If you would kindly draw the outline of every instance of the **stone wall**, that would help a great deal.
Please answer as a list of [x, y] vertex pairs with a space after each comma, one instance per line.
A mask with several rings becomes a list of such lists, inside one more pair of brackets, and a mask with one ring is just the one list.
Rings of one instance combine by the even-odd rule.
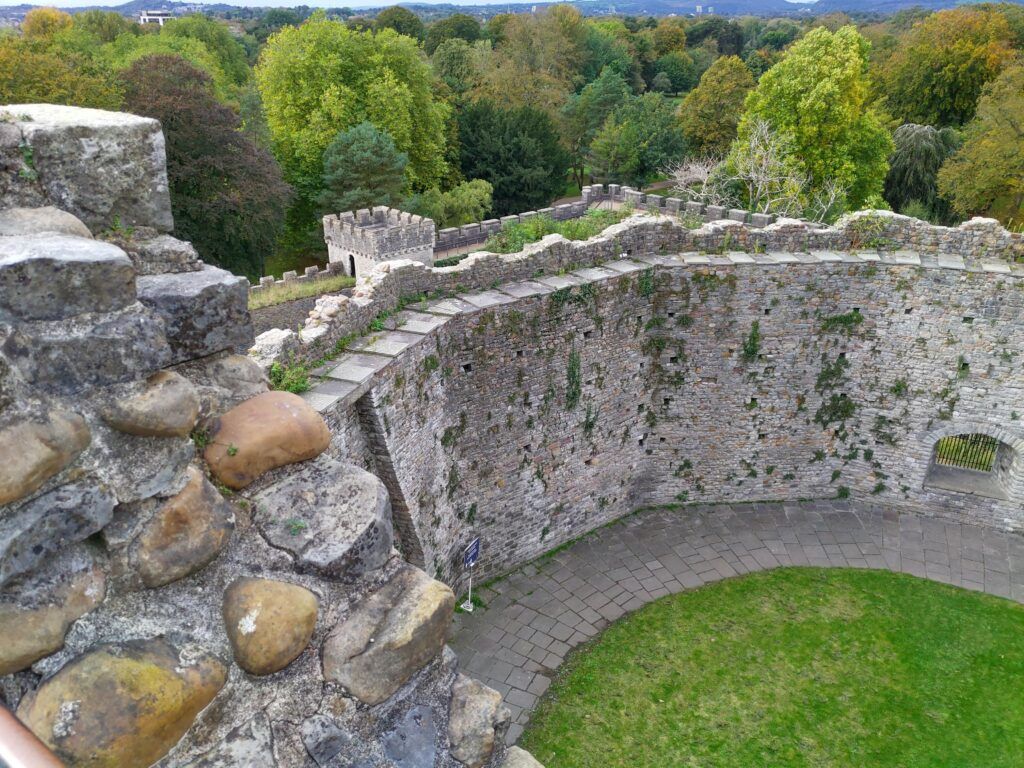
[[[325, 412], [373, 411], [378, 427], [366, 433], [376, 471], [403, 506], [400, 535], [434, 575], [459, 587], [461, 549], [476, 535], [484, 540], [481, 578], [503, 572], [604, 523], [646, 505], [836, 497], [868, 498], [899, 508], [1017, 530], [1024, 526], [1024, 442], [1020, 326], [1024, 318], [1024, 276], [1018, 266], [970, 267], [951, 258], [823, 252], [800, 258], [789, 254], [644, 256], [547, 277], [501, 284], [493, 290], [415, 304], [395, 318], [394, 332], [371, 334], [353, 347], [381, 355], [380, 369], [360, 387], [324, 403]], [[987, 433], [1005, 442], [1015, 454], [1002, 500], [925, 487], [934, 444], [944, 434]], [[421, 312], [437, 319], [432, 330]]]
[[522, 223], [538, 216], [546, 216], [558, 222], [583, 216], [590, 207], [590, 203], [584, 200], [579, 202], [559, 204], [551, 207], [505, 216], [498, 219], [490, 219], [455, 227], [438, 229], [435, 247], [435, 253], [457, 249], [485, 242], [490, 236], [499, 232], [507, 225]]
[[[26, 199], [8, 186], [0, 198], [0, 638], [0, 700], [70, 768], [87, 765], [234, 768], [306, 768], [353, 765], [369, 768], [480, 768], [504, 763], [508, 714], [496, 692], [460, 674], [456, 657], [444, 644], [456, 600], [451, 590], [404, 560], [393, 547], [392, 505], [382, 481], [362, 468], [373, 464], [373, 449], [355, 411], [326, 421], [296, 394], [269, 391], [265, 375], [242, 352], [253, 342], [245, 279], [201, 263], [190, 246], [162, 233], [168, 192], [140, 168], [117, 168], [112, 154], [96, 168], [80, 164], [85, 148], [124, 147], [138, 138], [139, 118], [109, 113], [67, 111], [58, 123], [15, 124], [38, 148], [74, 137], [61, 154], [33, 156], [39, 179], [54, 179], [78, 162], [77, 189], [87, 190], [93, 211], [119, 212], [122, 198], [152, 197], [151, 214], [137, 207], [132, 227], [109, 227], [103, 216], [87, 223], [57, 206], [25, 207], [26, 202], [70, 203], [82, 197]], [[163, 156], [148, 158], [163, 171]]]

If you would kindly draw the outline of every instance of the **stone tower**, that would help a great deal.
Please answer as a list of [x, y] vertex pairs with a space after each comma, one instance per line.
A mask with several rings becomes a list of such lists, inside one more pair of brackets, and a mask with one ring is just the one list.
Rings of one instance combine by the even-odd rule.
[[330, 263], [342, 262], [346, 274], [354, 277], [371, 269], [376, 263], [398, 259], [414, 260], [429, 266], [433, 264], [435, 229], [433, 220], [385, 206], [325, 216], [323, 222]]

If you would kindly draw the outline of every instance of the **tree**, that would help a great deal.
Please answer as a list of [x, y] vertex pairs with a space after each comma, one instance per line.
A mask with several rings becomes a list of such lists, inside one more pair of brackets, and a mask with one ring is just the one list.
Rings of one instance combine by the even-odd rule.
[[681, 157], [685, 148], [685, 143], [677, 126], [674, 111], [670, 102], [659, 93], [649, 93], [631, 99], [609, 116], [591, 144], [592, 171], [599, 179], [642, 186]]
[[687, 40], [686, 33], [679, 18], [666, 18], [659, 21], [658, 26], [653, 30], [652, 34], [655, 52], [658, 57], [663, 56], [669, 53], [685, 50]]
[[173, 56], [183, 58], [211, 77], [217, 96], [224, 101], [232, 101], [237, 93], [237, 84], [222, 68], [217, 58], [202, 41], [191, 37], [156, 34], [145, 34], [141, 35], [120, 35], [112, 42], [101, 47], [96, 54], [99, 59], [112, 69], [119, 71], [129, 68], [135, 61], [148, 56]]
[[321, 187], [324, 151], [340, 131], [367, 120], [391, 136], [397, 148], [410, 158], [405, 172], [410, 189], [425, 189], [434, 185], [445, 173], [445, 124], [449, 107], [434, 95], [434, 75], [413, 40], [388, 29], [376, 33], [354, 32], [318, 12], [300, 27], [285, 27], [268, 41], [255, 70], [275, 151], [285, 170], [286, 176], [308, 200], [316, 199]]
[[755, 85], [754, 78], [745, 64], [737, 56], [726, 56], [718, 58], [702, 76], [697, 87], [687, 94], [678, 111], [681, 129], [691, 150], [698, 155], [708, 155], [723, 156], [736, 136], [737, 128], [746, 98]]
[[672, 81], [664, 71], [658, 71], [652, 81], [651, 90], [664, 94], [668, 94], [674, 92], [673, 84]]
[[418, 214], [431, 218], [439, 228], [453, 227], [484, 220], [491, 211], [493, 186], [480, 178], [460, 184], [445, 192], [435, 189], [429, 190], [409, 200], [405, 207]]
[[200, 41], [216, 60], [221, 70], [234, 85], [242, 85], [249, 79], [250, 71], [244, 47], [230, 32], [227, 25], [201, 14], [194, 14], [169, 20], [160, 30], [160, 36], [184, 38]]
[[688, 90], [693, 86], [696, 76], [695, 64], [690, 56], [685, 51], [674, 51], [661, 56], [655, 63], [655, 80], [659, 75], [663, 75], [668, 79], [670, 87], [667, 91], [676, 93]]
[[74, 64], [71, 60], [54, 52], [38, 50], [22, 39], [11, 37], [0, 39], [0, 104], [37, 103], [53, 103], [113, 110], [121, 109], [122, 96], [110, 73], [98, 68], [87, 70]]
[[743, 48], [744, 41], [742, 28], [735, 22], [719, 16], [709, 16], [695, 23], [687, 31], [687, 38], [690, 45], [695, 46], [709, 39], [715, 42], [719, 54], [724, 56], [733, 55], [739, 55]]
[[938, 176], [938, 188], [941, 194], [950, 199], [955, 210], [964, 215], [986, 214], [998, 217], [1005, 223], [1020, 222], [1024, 211], [1024, 65], [1018, 64], [1004, 70], [996, 79], [984, 88], [975, 119], [965, 129], [963, 147], [943, 165]]
[[405, 180], [404, 172], [409, 158], [397, 150], [391, 137], [368, 122], [363, 122], [338, 134], [324, 153], [323, 191], [320, 196], [322, 211], [335, 213], [380, 205], [397, 206], [401, 199]]
[[192, 242], [204, 260], [257, 280], [263, 273], [264, 260], [274, 247], [290, 192], [275, 161], [267, 152], [259, 148], [241, 132], [239, 118], [215, 97], [211, 77], [180, 57], [161, 55], [144, 57], [134, 62], [123, 74], [126, 91], [125, 108], [134, 113], [159, 119], [166, 139], [168, 176], [176, 235]]
[[481, 28], [479, 22], [474, 18], [466, 14], [457, 13], [432, 23], [427, 30], [424, 42], [424, 49], [428, 55], [432, 55], [440, 43], [447, 39], [458, 38], [471, 42], [478, 40], [481, 36]]
[[406, 8], [399, 6], [392, 6], [381, 11], [376, 15], [376, 25], [378, 29], [389, 28], [401, 34], [417, 40], [422, 40], [425, 34], [425, 26], [419, 16]]
[[583, 174], [587, 150], [594, 137], [610, 114], [623, 105], [630, 96], [630, 90], [622, 76], [610, 67], [606, 67], [598, 78], [584, 87], [580, 93], [571, 96], [564, 109], [561, 123], [564, 142], [568, 146], [572, 159], [572, 169], [576, 181], [581, 187], [584, 182]]
[[885, 198], [894, 210], [901, 211], [913, 201], [924, 207], [929, 219], [947, 221], [949, 216], [948, 206], [937, 194], [937, 177], [939, 170], [948, 157], [953, 154], [960, 145], [959, 135], [951, 128], [936, 129], [930, 125], [904, 124], [893, 133], [894, 149], [889, 158], [890, 167], [885, 182]]
[[21, 26], [22, 34], [29, 39], [47, 39], [51, 38], [60, 32], [71, 28], [73, 23], [72, 17], [68, 13], [52, 8], [34, 8], [26, 13]]
[[964, 7], [936, 12], [920, 23], [904, 38], [883, 70], [880, 87], [886, 108], [902, 121], [940, 126], [959, 126], [971, 120], [983, 85], [993, 79], [1016, 55], [1011, 44], [1012, 33], [1006, 17], [993, 7]]
[[73, 26], [90, 34], [100, 43], [110, 43], [122, 34], [138, 35], [142, 33], [140, 25], [116, 12], [93, 10], [77, 13], [73, 18]]
[[568, 154], [559, 143], [554, 123], [546, 114], [529, 107], [504, 109], [487, 100], [480, 100], [463, 110], [458, 119], [461, 147], [461, 168], [465, 178], [484, 179], [492, 185], [494, 213], [500, 216], [546, 206], [564, 189], [569, 163]]
[[815, 196], [829, 186], [837, 186], [845, 191], [845, 207], [859, 208], [869, 201], [880, 201], [892, 142], [879, 116], [868, 104], [868, 81], [866, 73], [867, 42], [851, 25], [833, 33], [824, 28], [815, 28], [791, 47], [780, 62], [763, 75], [757, 87], [749, 93], [730, 156], [732, 166], [748, 161], [743, 156], [751, 146], [750, 135], [755, 125], [763, 122], [787, 154], [785, 161], [795, 175], [806, 180], [808, 195]]
[[444, 41], [436, 48], [431, 60], [435, 71], [438, 75], [456, 95], [462, 95], [476, 84], [479, 78], [479, 66], [478, 61], [480, 57], [471, 44], [460, 38], [454, 38]]

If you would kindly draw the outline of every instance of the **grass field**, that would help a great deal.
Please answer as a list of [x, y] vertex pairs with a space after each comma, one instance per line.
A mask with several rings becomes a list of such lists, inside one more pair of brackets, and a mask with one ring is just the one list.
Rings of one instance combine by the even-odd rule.
[[1008, 601], [902, 575], [873, 571], [793, 568], [742, 577], [660, 600], [613, 624], [596, 642], [576, 652], [564, 666], [520, 742], [548, 768], [1013, 768], [1024, 766], [1024, 607]]
[[294, 281], [259, 290], [249, 295], [249, 309], [254, 310], [283, 303], [288, 301], [335, 292], [353, 286], [355, 282], [353, 278], [343, 275], [338, 275], [304, 282]]

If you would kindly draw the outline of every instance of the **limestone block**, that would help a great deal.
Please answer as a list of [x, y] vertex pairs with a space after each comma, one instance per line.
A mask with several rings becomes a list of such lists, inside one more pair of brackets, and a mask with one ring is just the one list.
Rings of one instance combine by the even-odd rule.
[[151, 438], [134, 436], [97, 425], [89, 458], [96, 474], [109, 488], [119, 503], [125, 504], [158, 496], [170, 496], [180, 491], [186, 483], [185, 473], [195, 456], [195, 445], [189, 438]]
[[44, 415], [34, 418], [27, 416], [17, 420], [0, 430], [0, 505], [7, 504], [24, 497], [41, 487], [45, 482], [71, 464], [90, 443], [91, 435], [85, 420], [78, 414], [54, 408]]
[[233, 582], [225, 592], [223, 602], [223, 618], [236, 663], [252, 675], [268, 675], [285, 668], [300, 655], [308, 645], [315, 627], [318, 614], [318, 599], [312, 592], [295, 584], [259, 578], [242, 578]]
[[102, 409], [102, 417], [109, 425], [122, 432], [137, 436], [160, 437], [187, 437], [195, 425], [199, 414], [199, 397], [191, 383], [179, 374], [167, 371], [159, 371], [151, 376], [132, 394], [116, 398]]
[[394, 728], [382, 736], [385, 753], [396, 768], [421, 768], [425, 766], [433, 766], [435, 762], [437, 727], [435, 723], [433, 710], [424, 704], [411, 707]]
[[204, 456], [216, 478], [230, 488], [241, 489], [271, 469], [316, 457], [326, 449], [330, 440], [330, 434], [324, 420], [298, 396], [288, 392], [274, 391], [259, 395], [244, 402], [213, 422]]
[[65, 635], [72, 622], [91, 610], [103, 600], [106, 588], [105, 575], [88, 550], [80, 546], [65, 550], [37, 571], [6, 586], [0, 598], [0, 663], [0, 676], [27, 668], [35, 661], [60, 649], [63, 645]]
[[0, 321], [12, 322], [22, 320], [60, 320], [87, 312], [108, 312], [122, 309], [135, 302], [135, 271], [126, 254], [114, 245], [88, 239], [60, 234], [36, 236], [0, 237]]
[[366, 704], [378, 704], [387, 699], [417, 671], [441, 651], [454, 608], [455, 596], [446, 585], [432, 579], [419, 569], [409, 566], [397, 572], [385, 585], [365, 599], [346, 620], [337, 625], [326, 640], [323, 650], [324, 677], [340, 684]]
[[271, 726], [265, 714], [260, 713], [250, 720], [229, 732], [221, 742], [195, 760], [188, 763], [188, 768], [276, 768], [278, 764], [274, 756]]
[[169, 235], [160, 233], [150, 227], [140, 227], [127, 232], [121, 231], [105, 232], [103, 238], [122, 248], [131, 260], [139, 275], [156, 275], [166, 273], [191, 272], [201, 270], [203, 266], [193, 245]]
[[220, 660], [195, 645], [176, 647], [163, 638], [100, 645], [75, 659], [25, 697], [18, 708], [18, 717], [67, 764], [112, 768], [145, 768], [165, 755], [188, 730], [197, 714], [209, 703], [224, 685], [227, 669]]
[[508, 748], [505, 756], [500, 768], [544, 768], [544, 766], [540, 763], [527, 751], [515, 746]]
[[283, 481], [260, 492], [254, 499], [254, 518], [268, 544], [293, 554], [300, 569], [331, 577], [357, 577], [382, 566], [390, 556], [393, 540], [390, 504], [386, 489], [377, 477], [355, 466], [341, 463], [327, 456], [322, 456], [287, 476]]
[[60, 234], [86, 238], [93, 237], [88, 228], [75, 216], [52, 206], [46, 206], [35, 208], [25, 208], [17, 207], [0, 210], [0, 237], [23, 236], [37, 236], [45, 234]]
[[65, 485], [43, 494], [14, 509], [0, 517], [0, 585], [5, 584], [14, 576], [34, 569], [68, 545], [83, 540], [99, 530], [111, 520], [115, 500], [113, 495], [105, 488], [84, 481]]
[[9, 336], [0, 350], [19, 371], [26, 382], [45, 392], [71, 395], [91, 387], [100, 387], [137, 379], [167, 365], [171, 355], [160, 319], [137, 303], [122, 312], [95, 316], [89, 315], [62, 321], [21, 323]]
[[200, 271], [141, 276], [138, 280], [138, 295], [141, 302], [155, 311], [164, 321], [172, 353], [171, 364], [212, 354], [224, 350], [247, 350], [253, 343], [253, 329], [247, 308], [248, 294], [248, 280], [216, 267], [204, 265]]
[[273, 329], [265, 332], [256, 337], [253, 347], [249, 351], [249, 355], [260, 368], [266, 371], [276, 362], [285, 362], [300, 349], [300, 341], [298, 335], [292, 329]]
[[307, 751], [317, 765], [326, 768], [331, 765], [333, 759], [352, 743], [352, 736], [332, 719], [324, 715], [314, 715], [303, 722], [300, 730], [303, 743]]
[[230, 353], [222, 353], [182, 364], [174, 369], [195, 384], [200, 400], [200, 418], [207, 419], [223, 413], [250, 398], [268, 391], [269, 383], [261, 368], [251, 359], [243, 355]]
[[13, 119], [13, 126], [21, 133], [18, 145], [3, 152], [31, 156], [25, 173], [11, 175], [0, 188], [3, 197], [16, 205], [53, 205], [78, 217], [95, 233], [116, 226], [148, 226], [164, 232], [172, 231], [173, 225], [165, 161], [165, 142], [158, 120], [122, 113], [49, 104], [4, 105], [1, 110]]
[[188, 471], [189, 479], [184, 489], [161, 506], [131, 545], [130, 556], [145, 585], [152, 588], [167, 584], [196, 572], [213, 560], [227, 544], [234, 527], [234, 516], [231, 506], [197, 468], [191, 466]]
[[451, 754], [469, 768], [481, 768], [491, 756], [496, 742], [504, 737], [510, 723], [511, 713], [502, 703], [501, 694], [485, 685], [464, 675], [459, 674], [452, 688], [452, 698], [450, 706], [448, 734]]

